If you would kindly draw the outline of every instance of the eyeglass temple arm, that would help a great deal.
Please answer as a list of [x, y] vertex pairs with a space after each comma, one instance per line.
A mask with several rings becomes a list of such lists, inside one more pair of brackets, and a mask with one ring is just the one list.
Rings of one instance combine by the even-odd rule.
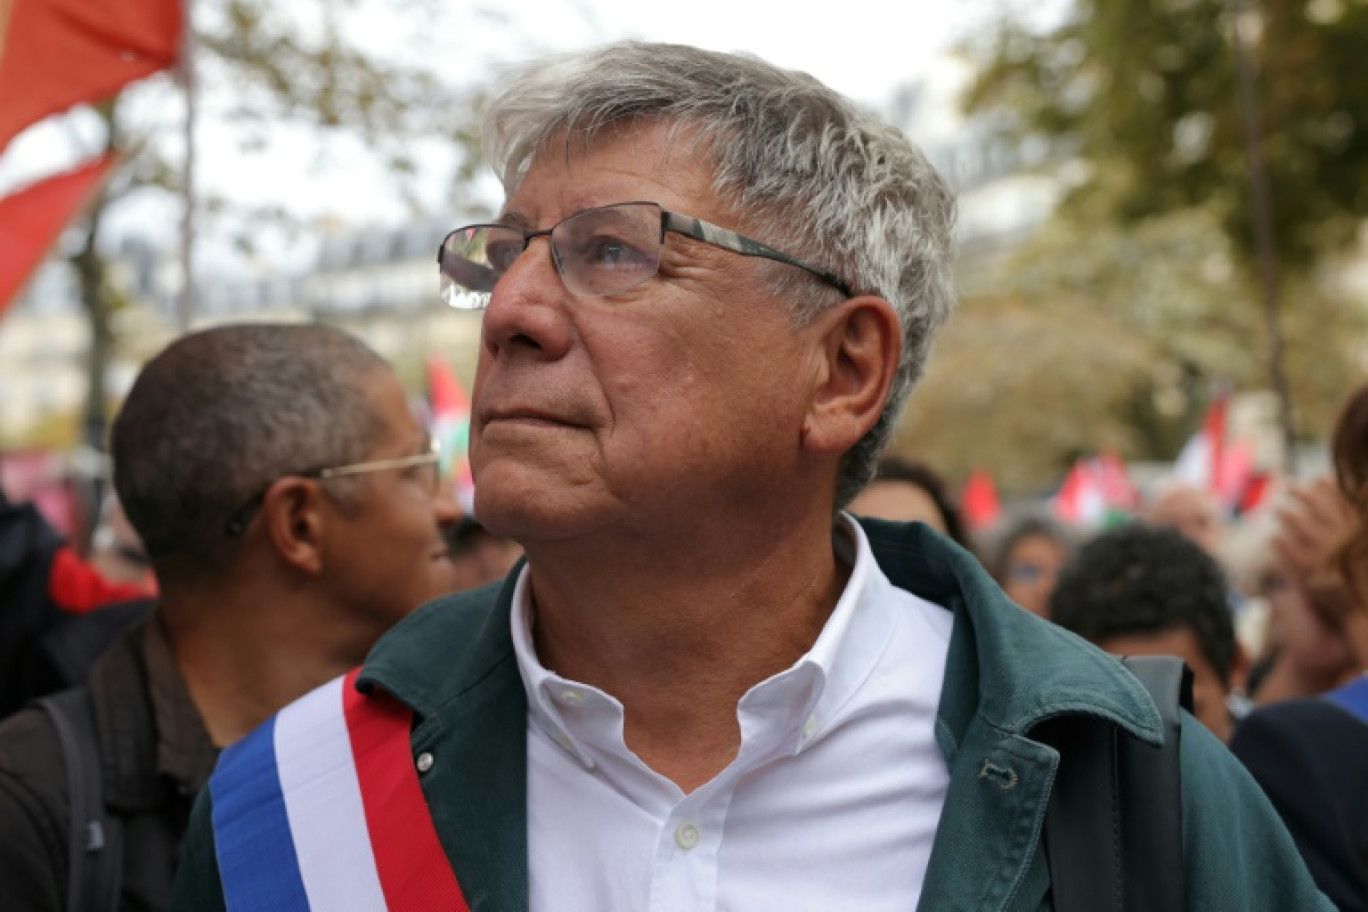
[[768, 245], [735, 232], [690, 216], [684, 216], [667, 211], [662, 213], [662, 237], [665, 231], [670, 231], [746, 256], [770, 259], [800, 268], [823, 279], [849, 297], [854, 296], [849, 286], [835, 275], [806, 263]]

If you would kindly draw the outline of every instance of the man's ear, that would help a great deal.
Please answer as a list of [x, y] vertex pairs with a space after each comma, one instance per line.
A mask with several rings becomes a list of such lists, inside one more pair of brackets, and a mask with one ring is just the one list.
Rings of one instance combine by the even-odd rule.
[[324, 493], [318, 482], [298, 477], [287, 477], [278, 480], [270, 486], [263, 499], [262, 516], [265, 533], [273, 548], [284, 562], [308, 574], [318, 574], [323, 567]]
[[821, 349], [811, 405], [803, 426], [803, 441], [811, 451], [839, 456], [856, 444], [873, 426], [881, 414], [895, 376], [901, 347], [900, 324], [892, 306], [882, 298], [866, 295], [852, 298], [817, 318]]

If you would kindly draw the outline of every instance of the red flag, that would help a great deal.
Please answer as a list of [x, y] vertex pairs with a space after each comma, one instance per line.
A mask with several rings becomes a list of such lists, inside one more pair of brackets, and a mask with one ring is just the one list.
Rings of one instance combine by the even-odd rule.
[[989, 527], [997, 520], [1000, 514], [1000, 501], [992, 477], [987, 471], [980, 470], [972, 473], [966, 481], [962, 494], [962, 506], [965, 519], [971, 529], [977, 530]]
[[0, 314], [12, 302], [62, 230], [93, 193], [113, 163], [113, 156], [106, 155], [74, 170], [45, 179], [0, 199]]
[[99, 101], [114, 96], [125, 84], [175, 64], [179, 54], [183, 24], [183, 0], [0, 0], [0, 149], [27, 126], [79, 103]]
[[442, 476], [453, 481], [459, 501], [468, 513], [472, 510], [474, 485], [468, 454], [471, 405], [468, 397], [448, 363], [434, 355], [427, 360], [428, 395], [432, 425], [431, 432], [442, 446]]
[[1134, 511], [1138, 504], [1138, 493], [1131, 481], [1125, 464], [1114, 451], [1103, 451], [1094, 461], [1106, 508], [1123, 511]]
[[1094, 460], [1078, 459], [1053, 498], [1052, 505], [1055, 515], [1067, 522], [1090, 527], [1100, 524], [1104, 520], [1107, 506], [1102, 482]]
[[1210, 402], [1201, 427], [1185, 444], [1175, 463], [1174, 474], [1197, 487], [1218, 495], [1223, 489], [1223, 476], [1225, 467], [1226, 433], [1228, 394], [1219, 390]]
[[1267, 473], [1260, 472], [1251, 474], [1241, 495], [1237, 511], [1242, 514], [1252, 511], [1263, 505], [1273, 487], [1274, 477]]

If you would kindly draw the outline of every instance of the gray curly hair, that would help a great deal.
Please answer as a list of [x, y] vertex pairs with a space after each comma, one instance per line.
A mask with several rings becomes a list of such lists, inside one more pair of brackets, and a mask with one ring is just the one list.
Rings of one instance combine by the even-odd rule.
[[[919, 150], [898, 131], [804, 73], [783, 70], [752, 57], [712, 52], [679, 45], [622, 42], [587, 51], [541, 59], [514, 70], [490, 103], [484, 129], [485, 156], [511, 195], [537, 156], [559, 138], [587, 145], [602, 131], [634, 122], [653, 121], [670, 125], [672, 140], [687, 134], [695, 152], [708, 157], [714, 168], [713, 191], [761, 231], [763, 240], [840, 276], [855, 292], [883, 296], [898, 313], [902, 331], [901, 357], [892, 388], [877, 424], [844, 456], [836, 503], [843, 507], [871, 478], [908, 393], [922, 374], [934, 335], [953, 309], [953, 269], [954, 193]], [[775, 266], [772, 282], [790, 304], [795, 326], [839, 302], [838, 293], [804, 273]]]

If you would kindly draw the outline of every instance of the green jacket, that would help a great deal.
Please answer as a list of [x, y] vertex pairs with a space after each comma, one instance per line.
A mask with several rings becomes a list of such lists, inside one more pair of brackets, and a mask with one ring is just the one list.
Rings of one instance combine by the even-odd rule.
[[[1085, 713], [1109, 719], [1146, 741], [1161, 742], [1158, 714], [1146, 692], [1115, 660], [1076, 637], [1014, 606], [970, 555], [922, 526], [864, 521], [877, 561], [894, 584], [956, 612], [936, 729], [951, 777], [918, 908], [938, 911], [1051, 910], [1042, 825], [1059, 753], [1026, 735], [1040, 721], [1062, 714]], [[388, 691], [416, 711], [412, 755], [430, 751], [436, 763], [421, 777], [438, 833], [473, 912], [527, 910], [526, 789], [526, 698], [511, 645], [509, 616], [515, 571], [507, 583], [438, 600], [413, 614], [382, 639], [368, 657], [359, 681]], [[1191, 717], [1184, 717], [1182, 737], [1184, 844], [1189, 909], [1205, 912], [1288, 912], [1334, 908], [1317, 891], [1290, 838], [1262, 791], [1223, 746]], [[172, 907], [201, 912], [223, 908], [210, 825], [210, 801], [207, 788], [196, 803]]]

